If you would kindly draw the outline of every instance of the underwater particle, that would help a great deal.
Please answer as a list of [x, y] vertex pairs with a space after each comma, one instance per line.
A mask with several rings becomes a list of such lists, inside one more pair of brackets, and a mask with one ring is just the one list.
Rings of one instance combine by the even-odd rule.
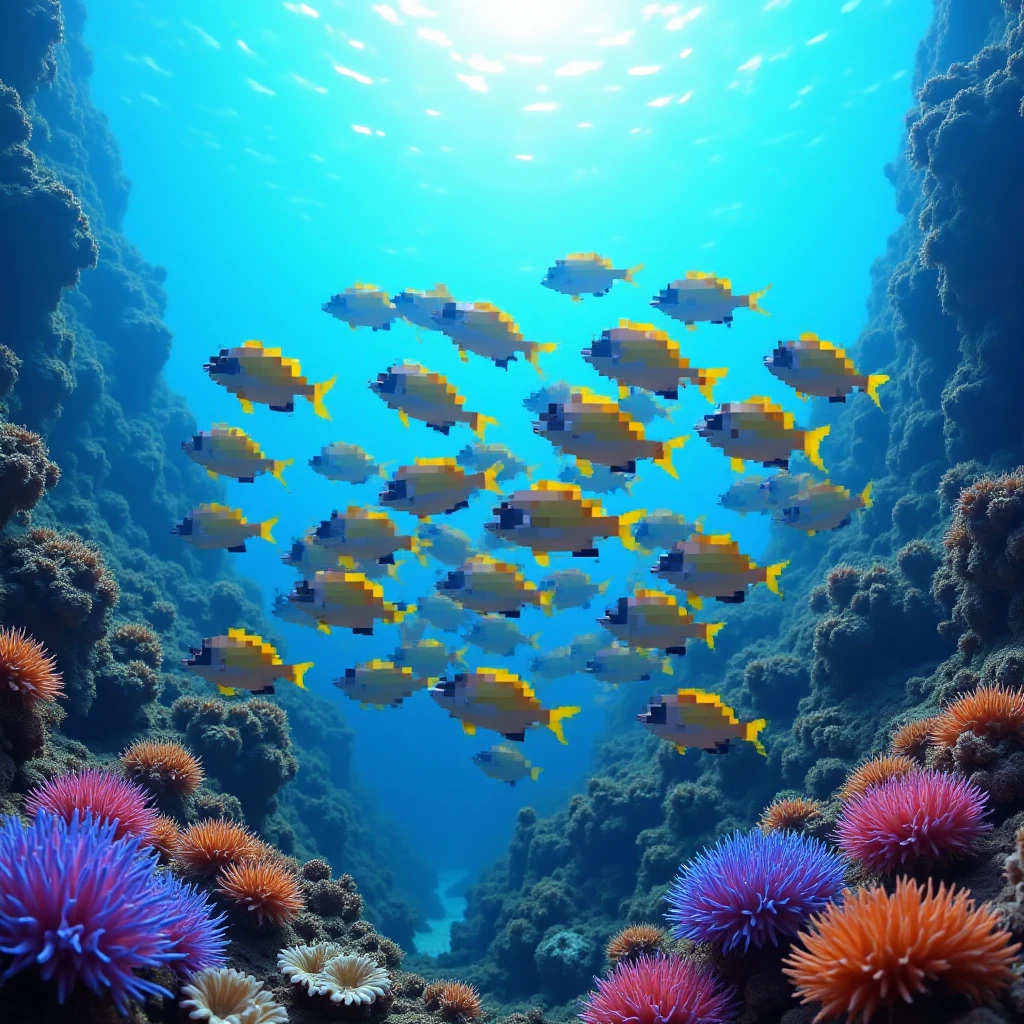
[[634, 961], [621, 961], [608, 977], [597, 979], [597, 991], [591, 991], [582, 1004], [579, 1018], [585, 1024], [692, 1024], [697, 1021], [712, 1024], [733, 1024], [740, 1007], [734, 988], [723, 986], [711, 971], [689, 960], [660, 956], [641, 956]]
[[250, 635], [240, 628], [229, 628], [226, 635], [204, 638], [199, 649], [189, 647], [190, 657], [181, 660], [183, 667], [216, 686], [218, 693], [229, 696], [236, 695], [240, 688], [255, 694], [274, 694], [274, 680], [283, 679], [305, 690], [303, 676], [314, 664], [310, 662], [286, 665], [274, 647], [255, 634]]
[[[186, 915], [180, 892], [156, 879], [157, 855], [140, 849], [141, 837], [115, 838], [115, 822], [102, 824], [90, 815], [82, 819], [76, 810], [69, 821], [40, 809], [28, 825], [12, 814], [0, 822], [0, 947], [12, 958], [4, 975], [5, 979], [35, 967], [42, 982], [56, 982], [57, 1000], [61, 1005], [80, 982], [99, 995], [109, 994], [122, 1015], [128, 1013], [128, 1000], [171, 995], [165, 988], [134, 973], [138, 969], [172, 966], [179, 959], [175, 945], [186, 937], [181, 931]], [[189, 917], [210, 938], [217, 930], [217, 922]], [[218, 956], [215, 941], [210, 949]]]
[[890, 741], [890, 750], [893, 755], [910, 758], [917, 761], [923, 761], [926, 753], [932, 742], [932, 735], [937, 722], [936, 717], [930, 717], [910, 721], [899, 727], [893, 734]]
[[175, 858], [187, 871], [197, 874], [212, 875], [231, 865], [258, 856], [260, 851], [260, 842], [247, 828], [225, 818], [202, 820], [190, 825], [181, 832]]
[[498, 367], [504, 369], [521, 354], [540, 375], [539, 355], [555, 351], [556, 343], [542, 343], [526, 340], [519, 326], [510, 315], [489, 302], [460, 302], [450, 301], [445, 303], [434, 317], [435, 326], [455, 344], [463, 361], [468, 361], [467, 351], [491, 361]]
[[274, 924], [281, 924], [294, 918], [305, 906], [296, 876], [280, 864], [270, 861], [244, 861], [230, 864], [222, 870], [217, 882], [218, 889], [223, 895], [256, 915], [261, 928], [265, 918]]
[[214, 917], [214, 908], [206, 893], [181, 881], [169, 872], [159, 872], [157, 884], [163, 891], [167, 906], [164, 917], [159, 920], [181, 958], [171, 965], [178, 975], [186, 978], [203, 969], [225, 966], [228, 941], [226, 934], [226, 915], [222, 913]]
[[145, 843], [149, 839], [158, 813], [151, 805], [152, 797], [144, 789], [130, 781], [98, 769], [87, 769], [76, 773], [65, 773], [47, 781], [29, 793], [25, 803], [25, 813], [31, 817], [41, 810], [57, 815], [70, 823], [76, 812], [80, 815], [90, 814], [103, 823], [115, 823], [115, 839], [130, 835], [139, 836]]
[[906, 776], [918, 770], [920, 766], [912, 759], [899, 755], [883, 755], [869, 760], [856, 767], [849, 775], [839, 793], [840, 799], [846, 801], [860, 796], [870, 788], [887, 782], [891, 779]]
[[719, 695], [691, 688], [682, 688], [673, 693], [656, 696], [649, 701], [646, 710], [636, 716], [639, 722], [660, 738], [674, 744], [678, 753], [683, 754], [689, 749], [697, 749], [716, 754], [727, 753], [734, 742], [742, 740], [752, 743], [760, 755], [767, 756], [765, 749], [758, 736], [768, 723], [764, 718], [745, 723], [740, 722], [732, 708], [725, 704]]
[[223, 550], [233, 553], [244, 553], [246, 549], [245, 543], [248, 538], [258, 538], [272, 544], [276, 543], [271, 531], [278, 521], [276, 517], [257, 523], [250, 523], [240, 509], [234, 509], [218, 503], [206, 503], [194, 507], [186, 517], [172, 528], [171, 533], [182, 538], [187, 543], [202, 550]]
[[338, 955], [328, 961], [310, 989], [311, 995], [326, 995], [332, 1003], [348, 1006], [372, 1003], [390, 991], [391, 983], [390, 975], [367, 954]]
[[764, 357], [763, 364], [773, 376], [793, 388], [800, 397], [815, 396], [828, 398], [830, 403], [843, 403], [856, 388], [867, 394], [879, 408], [878, 388], [890, 379], [885, 375], [862, 375], [857, 373], [853, 363], [844, 350], [810, 332], [805, 332], [796, 340], [781, 341], [771, 354]]
[[224, 1024], [232, 1019], [249, 1024], [288, 1024], [287, 1011], [273, 1001], [272, 994], [264, 990], [263, 983], [251, 976], [232, 968], [212, 968], [198, 972], [180, 992], [184, 997], [179, 1004], [182, 1010], [189, 1011], [188, 1016], [191, 1020], [205, 1021], [209, 1024]]
[[321, 942], [311, 945], [301, 945], [282, 949], [277, 956], [278, 970], [288, 982], [294, 985], [302, 985], [309, 993], [318, 980], [318, 977], [328, 962], [343, 953], [342, 946], [332, 942]]
[[190, 750], [175, 742], [158, 742], [143, 740], [135, 743], [120, 756], [125, 775], [131, 780], [142, 784], [159, 794], [170, 793], [183, 797], [188, 796], [195, 792], [204, 780], [205, 774], [199, 760]]
[[929, 864], [948, 861], [973, 852], [981, 838], [992, 826], [984, 821], [986, 798], [983, 790], [962, 777], [933, 770], [916, 770], [911, 774], [894, 778], [878, 786], [874, 786], [845, 804], [836, 825], [836, 841], [846, 856], [863, 864], [872, 871], [891, 873], [903, 865]]
[[776, 800], [763, 811], [758, 824], [764, 834], [787, 830], [802, 831], [811, 823], [821, 818], [822, 802], [799, 797]]
[[479, 1018], [483, 1013], [480, 994], [474, 986], [457, 980], [442, 979], [430, 983], [424, 990], [422, 997], [428, 1010], [440, 1013], [445, 1020], [452, 1022], [468, 1022]]
[[593, 252], [570, 253], [563, 259], [556, 259], [554, 266], [548, 268], [540, 283], [550, 290], [569, 296], [573, 302], [580, 302], [584, 294], [601, 297], [609, 293], [615, 281], [620, 280], [635, 285], [635, 275], [644, 269], [643, 263], [627, 268], [615, 268], [610, 259]]
[[616, 933], [608, 942], [605, 951], [608, 959], [614, 966], [623, 961], [630, 961], [642, 956], [653, 956], [663, 952], [668, 939], [667, 931], [659, 927], [647, 924], [636, 924], [627, 926]]
[[961, 734], [967, 732], [983, 737], [1007, 737], [1024, 738], [1024, 691], [1010, 689], [999, 686], [990, 687], [986, 686], [960, 697], [945, 708], [934, 720], [934, 726], [931, 734], [932, 742], [944, 746], [954, 746]]
[[543, 769], [533, 765], [518, 751], [503, 744], [499, 744], [486, 751], [478, 752], [472, 756], [472, 760], [488, 777], [506, 782], [513, 788], [520, 779], [528, 778], [536, 782]]
[[176, 821], [168, 816], [160, 815], [155, 820], [148, 842], [159, 851], [165, 861], [175, 856], [180, 840], [181, 831]]
[[738, 832], [726, 836], [681, 867], [665, 898], [669, 907], [665, 917], [674, 925], [674, 937], [713, 944], [726, 952], [737, 948], [762, 947], [767, 941], [776, 946], [780, 937], [794, 936], [811, 916], [837, 897], [843, 885], [844, 866], [841, 858], [823, 843], [813, 837], [790, 831], [763, 833], [759, 829], [746, 834]]
[[976, 907], [967, 890], [941, 885], [935, 892], [931, 878], [923, 886], [905, 877], [897, 879], [894, 894], [880, 888], [843, 891], [842, 900], [828, 906], [799, 937], [804, 948], [796, 948], [784, 962], [784, 969], [802, 1003], [818, 1002], [823, 1005], [814, 1022], [847, 1013], [851, 1022], [866, 1024], [882, 1009], [912, 1002], [914, 997], [937, 986], [981, 1004], [1001, 994], [1016, 978], [1012, 965], [1020, 946], [1000, 924], [998, 915], [986, 906]]
[[39, 701], [51, 701], [64, 696], [61, 673], [57, 670], [55, 658], [47, 653], [45, 647], [20, 628], [0, 627], [0, 690], [9, 690], [17, 694], [26, 707], [30, 707]]

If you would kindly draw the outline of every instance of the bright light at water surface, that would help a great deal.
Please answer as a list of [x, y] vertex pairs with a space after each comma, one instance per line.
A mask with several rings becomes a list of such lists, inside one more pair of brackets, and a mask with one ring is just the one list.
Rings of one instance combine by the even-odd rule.
[[563, 34], [576, 35], [583, 27], [583, 17], [597, 6], [584, 0], [463, 0], [453, 8], [457, 23], [462, 23], [469, 29], [492, 35], [494, 43], [531, 43], [548, 47]]

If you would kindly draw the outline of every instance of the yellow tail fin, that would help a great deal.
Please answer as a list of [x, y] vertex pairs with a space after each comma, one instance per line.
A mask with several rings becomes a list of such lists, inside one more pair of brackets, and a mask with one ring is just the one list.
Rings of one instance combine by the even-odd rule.
[[673, 666], [669, 657], [666, 657], [661, 660], [660, 667], [663, 674], [673, 675]]
[[553, 604], [554, 594], [554, 590], [539, 591], [539, 605], [546, 615], [552, 615], [554, 608]]
[[534, 369], [540, 374], [541, 370], [539, 364], [539, 355], [554, 352], [557, 347], [556, 343], [550, 342], [544, 343], [532, 343], [527, 350], [526, 355], [527, 360]]
[[565, 706], [553, 709], [549, 713], [548, 728], [554, 733], [556, 737], [563, 745], [567, 744], [564, 734], [562, 725], [562, 721], [580, 712], [580, 706]]
[[283, 485], [287, 486], [283, 474], [284, 469], [293, 464], [294, 459], [290, 458], [291, 459], [271, 461], [271, 472], [274, 477], [280, 481]]
[[502, 493], [502, 488], [498, 482], [497, 478], [504, 468], [504, 464], [499, 462], [484, 471], [484, 489], [496, 493]]
[[636, 286], [635, 275], [644, 270], [644, 264], [641, 263], [627, 269], [626, 269], [624, 279], [627, 283]]
[[392, 621], [397, 624], [402, 622], [407, 617], [413, 615], [416, 611], [416, 605], [412, 604], [403, 609], [396, 608], [394, 612], [394, 617]]
[[237, 695], [238, 691], [235, 689], [221, 685], [222, 684], [217, 684], [217, 689], [220, 694], [227, 696], [232, 696]]
[[768, 312], [758, 305], [758, 301], [766, 295], [772, 289], [772, 283], [760, 290], [750, 293], [747, 297], [747, 304], [749, 309], [754, 312], [766, 316], [770, 315]]
[[330, 420], [331, 417], [323, 403], [323, 398], [334, 386], [337, 380], [336, 376], [326, 381], [314, 384], [312, 401], [314, 412], [318, 417]]
[[758, 719], [749, 723], [744, 726], [744, 739], [752, 743], [759, 754], [767, 757], [765, 748], [758, 737], [761, 731], [765, 729], [767, 722], [765, 719]]
[[705, 640], [709, 649], [714, 649], [715, 645], [714, 639], [717, 633], [726, 625], [723, 621], [719, 623], [708, 623], [705, 635]]
[[484, 440], [485, 430], [488, 425], [498, 426], [498, 420], [480, 413], [474, 413], [471, 427], [475, 435], [482, 441]]
[[695, 610], [700, 611], [703, 607], [703, 600], [700, 595], [693, 593], [687, 592], [686, 596], [688, 604]]
[[332, 634], [331, 633], [331, 627], [325, 622], [319, 619], [316, 627], [317, 631], [322, 632], [328, 635]]
[[879, 387], [887, 382], [890, 378], [886, 375], [869, 375], [867, 378], [867, 384], [864, 390], [880, 410], [882, 408], [877, 393]]
[[830, 432], [830, 425], [825, 426], [805, 432], [804, 447], [804, 454], [820, 471], [825, 472], [825, 466], [820, 455], [820, 446], [822, 441]]
[[867, 509], [871, 508], [873, 504], [872, 496], [873, 482], [869, 481], [861, 492], [860, 496], [862, 503], [862, 508]]
[[674, 479], [678, 479], [678, 472], [673, 464], [673, 453], [683, 447], [689, 438], [689, 435], [683, 435], [663, 442], [662, 447], [662, 453], [660, 457], [655, 459], [655, 464], [664, 470]]
[[338, 564], [348, 571], [356, 571], [356, 564], [355, 560], [352, 556], [343, 554], [338, 556]]
[[278, 521], [278, 517], [273, 517], [261, 523], [259, 527], [259, 532], [260, 538], [271, 543], [276, 543], [271, 531]]
[[535, 766], [531, 768], [530, 777], [532, 781], [537, 781], [541, 772], [543, 771], [543, 768]]
[[704, 383], [698, 384], [698, 389], [703, 397], [713, 404], [715, 400], [713, 394], [714, 389], [726, 376], [728, 372], [728, 368], [709, 368], [703, 371], [706, 379]]
[[314, 667], [314, 663], [310, 662], [308, 663], [301, 663], [291, 666], [291, 681], [300, 688], [306, 689], [304, 682], [304, 676], [308, 670]]
[[583, 477], [588, 478], [593, 475], [593, 465], [587, 460], [576, 457], [576, 466], [578, 470]]
[[788, 566], [789, 561], [784, 561], [770, 566], [766, 567], [766, 577], [765, 582], [769, 590], [781, 597], [783, 596], [779, 581], [783, 570]]
[[637, 509], [619, 516], [618, 520], [619, 532], [619, 538], [625, 548], [630, 551], [636, 550], [637, 544], [632, 531], [632, 526], [643, 518], [646, 514], [646, 509]]

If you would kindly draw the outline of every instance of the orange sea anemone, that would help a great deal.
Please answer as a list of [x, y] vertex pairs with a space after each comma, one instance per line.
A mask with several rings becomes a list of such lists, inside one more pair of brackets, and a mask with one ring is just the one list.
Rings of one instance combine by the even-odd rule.
[[219, 891], [227, 898], [255, 913], [261, 927], [265, 918], [276, 924], [283, 923], [292, 919], [303, 909], [304, 903], [296, 876], [278, 863], [267, 861], [249, 861], [230, 865], [222, 872], [217, 883]]
[[61, 673], [57, 670], [55, 658], [47, 653], [45, 648], [22, 629], [0, 627], [0, 689], [15, 692], [25, 704], [30, 706], [39, 701], [50, 701], [63, 696]]
[[918, 719], [908, 722], [897, 729], [890, 741], [890, 750], [892, 755], [906, 757], [915, 760], [922, 761], [932, 741], [931, 735], [938, 719], [931, 717]]
[[1014, 979], [1012, 964], [1021, 944], [1010, 944], [1011, 934], [1000, 926], [998, 916], [986, 906], [976, 909], [966, 890], [947, 889], [942, 884], [936, 893], [930, 878], [926, 887], [901, 877], [892, 896], [881, 888], [844, 891], [842, 904], [830, 904], [799, 937], [805, 948], [795, 949], [785, 961], [784, 972], [795, 985], [801, 1001], [822, 1003], [816, 1022], [848, 1014], [851, 1024], [869, 1022], [879, 1009], [910, 1001], [937, 982], [950, 991], [966, 995], [975, 1002], [984, 1002], [1008, 987]]
[[459, 981], [449, 980], [439, 980], [428, 985], [423, 992], [423, 1000], [428, 1010], [439, 1012], [447, 1021], [472, 1021], [482, 1016], [482, 1006], [479, 992], [474, 986]]
[[162, 815], [157, 817], [149, 837], [149, 843], [161, 853], [164, 859], [171, 859], [177, 851], [181, 833], [177, 824], [172, 818]]
[[953, 746], [962, 733], [971, 732], [979, 736], [1003, 737], [1010, 736], [1024, 737], [1024, 692], [997, 686], [980, 688], [955, 700], [933, 720], [931, 736], [934, 743], [946, 746]]
[[894, 778], [901, 777], [920, 770], [920, 766], [910, 758], [898, 755], [882, 755], [862, 763], [851, 772], [839, 793], [840, 799], [849, 800], [865, 793], [870, 787], [880, 785]]
[[822, 805], [819, 801], [802, 798], [790, 798], [775, 801], [763, 811], [758, 824], [764, 834], [772, 832], [786, 830], [800, 831], [813, 821], [821, 817]]
[[258, 857], [263, 843], [244, 827], [225, 818], [204, 820], [191, 825], [181, 832], [175, 856], [178, 862], [189, 871], [199, 874], [214, 874], [231, 865]]
[[175, 742], [156, 742], [145, 740], [134, 744], [122, 754], [121, 758], [124, 774], [158, 793], [172, 793], [179, 796], [188, 796], [195, 792], [202, 783], [205, 777], [200, 761], [186, 748]]
[[653, 956], [663, 951], [668, 938], [666, 931], [656, 926], [646, 924], [628, 925], [611, 938], [606, 947], [607, 958], [613, 964], [617, 964], [622, 960], [632, 960], [641, 955]]

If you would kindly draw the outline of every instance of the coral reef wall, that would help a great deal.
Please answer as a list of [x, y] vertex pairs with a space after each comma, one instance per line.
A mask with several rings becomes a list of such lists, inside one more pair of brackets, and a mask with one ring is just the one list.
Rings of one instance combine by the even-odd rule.
[[[822, 451], [832, 478], [857, 491], [872, 479], [875, 505], [846, 529], [810, 538], [779, 533], [765, 561], [788, 559], [785, 602], [758, 592], [726, 617], [715, 652], [695, 651], [687, 655], [683, 684], [721, 692], [742, 718], [768, 717], [767, 764], [746, 744], [717, 759], [693, 751], [683, 756], [637, 729], [634, 720], [645, 693], [624, 694], [594, 776], [563, 812], [542, 820], [531, 809], [522, 810], [509, 851], [471, 890], [466, 920], [455, 927], [449, 963], [500, 999], [565, 1001], [568, 976], [579, 992], [600, 967], [607, 938], [627, 921], [660, 921], [663, 895], [679, 864], [731, 828], [749, 828], [776, 794], [828, 800], [858, 760], [886, 749], [894, 726], [924, 716], [980, 683], [1020, 686], [1024, 680], [1023, 509], [1024, 436], [1019, 393], [1024, 367], [1024, 212], [1019, 174], [1024, 161], [1024, 14], [1017, 0], [936, 0], [933, 25], [920, 47], [904, 152], [885, 170], [905, 220], [872, 270], [867, 325], [856, 345], [858, 364], [890, 375], [883, 397], [885, 416], [868, 401], [818, 411], [833, 427]], [[1007, 815], [1024, 807], [1024, 755], [1016, 744], [958, 743], [951, 755]], [[998, 866], [979, 898], [993, 897], [1004, 883]]]
[[192, 747], [207, 766], [208, 782], [196, 800], [195, 814], [243, 817], [288, 854], [328, 857], [336, 871], [354, 875], [366, 900], [368, 918], [406, 945], [422, 912], [405, 893], [432, 892], [430, 872], [356, 792], [347, 757], [350, 734], [335, 705], [296, 691], [270, 701], [215, 701], [174, 668], [189, 645], [234, 625], [269, 634], [259, 610], [258, 588], [232, 575], [223, 554], [196, 553], [170, 535], [167, 510], [218, 497], [219, 487], [180, 454], [180, 442], [197, 427], [183, 399], [169, 390], [162, 374], [172, 338], [164, 322], [164, 271], [147, 263], [120, 231], [130, 192], [106, 119], [89, 100], [90, 55], [81, 40], [86, 8], [77, 0], [12, 0], [0, 7], [0, 294], [0, 622], [27, 630], [56, 657], [67, 696], [63, 709], [4, 722], [0, 736], [0, 802], [14, 808], [31, 783], [64, 767], [113, 756], [141, 735], [173, 735]]

